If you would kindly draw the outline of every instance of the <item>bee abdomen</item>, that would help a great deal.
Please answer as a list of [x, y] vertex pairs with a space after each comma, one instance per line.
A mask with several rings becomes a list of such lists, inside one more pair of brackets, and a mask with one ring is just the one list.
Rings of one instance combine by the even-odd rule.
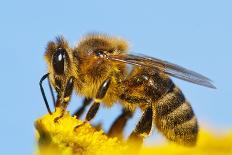
[[198, 128], [197, 121], [191, 106], [186, 100], [180, 89], [178, 89], [175, 85], [174, 88], [171, 90], [157, 101], [154, 105], [154, 122], [158, 130], [163, 133], [166, 137], [166, 138], [170, 140], [181, 144], [190, 145], [194, 145], [196, 142], [198, 132]]

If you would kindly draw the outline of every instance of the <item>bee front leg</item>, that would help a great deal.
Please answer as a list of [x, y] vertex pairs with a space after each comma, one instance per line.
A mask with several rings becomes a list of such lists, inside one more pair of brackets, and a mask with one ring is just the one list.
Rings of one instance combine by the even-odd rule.
[[71, 98], [71, 95], [73, 91], [74, 77], [70, 77], [67, 82], [64, 90], [63, 94], [59, 94], [58, 92], [58, 95], [57, 100], [56, 107], [60, 107], [62, 108], [62, 112], [60, 116], [55, 118], [54, 121], [54, 122], [58, 122], [59, 119], [62, 118], [65, 112], [69, 102]]
[[133, 116], [133, 112], [125, 109], [123, 109], [121, 115], [118, 116], [116, 120], [115, 120], [111, 126], [111, 127], [108, 133], [108, 136], [113, 137], [117, 137], [121, 139], [123, 138], [123, 129], [124, 129], [126, 125], [128, 120]]
[[98, 90], [95, 100], [93, 104], [90, 108], [88, 112], [87, 113], [85, 120], [87, 121], [91, 121], [89, 120], [93, 119], [97, 112], [100, 106], [100, 101], [104, 98], [107, 91], [109, 87], [111, 80], [109, 77], [107, 80], [105, 80]]
[[129, 137], [128, 141], [134, 143], [138, 143], [136, 144], [141, 145], [143, 141], [143, 138], [148, 135], [149, 135], [150, 132], [152, 127], [152, 114], [153, 116], [152, 108], [150, 105], [144, 112], [142, 116], [142, 117]]

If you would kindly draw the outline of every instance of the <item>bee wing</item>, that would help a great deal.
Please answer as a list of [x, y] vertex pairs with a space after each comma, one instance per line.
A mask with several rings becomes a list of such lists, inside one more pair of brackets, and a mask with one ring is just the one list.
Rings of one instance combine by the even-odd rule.
[[208, 78], [200, 74], [175, 64], [162, 60], [144, 55], [138, 54], [120, 54], [116, 55], [111, 55], [107, 56], [107, 59], [119, 62], [130, 64], [138, 66], [151, 68], [158, 72], [162, 72], [171, 76], [174, 77], [196, 84], [207, 87], [212, 88], [216, 88], [212, 83], [212, 81]]

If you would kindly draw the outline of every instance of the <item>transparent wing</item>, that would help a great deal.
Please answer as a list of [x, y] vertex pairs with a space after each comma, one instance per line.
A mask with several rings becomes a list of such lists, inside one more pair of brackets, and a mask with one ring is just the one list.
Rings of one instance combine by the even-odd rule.
[[211, 88], [216, 88], [212, 83], [212, 81], [208, 78], [200, 74], [182, 67], [178, 65], [165, 61], [155, 58], [144, 55], [138, 54], [120, 54], [116, 55], [111, 55], [107, 56], [107, 59], [114, 61], [130, 64], [138, 66], [151, 68], [155, 70], [155, 71], [162, 72], [171, 76], [190, 82], [196, 84]]

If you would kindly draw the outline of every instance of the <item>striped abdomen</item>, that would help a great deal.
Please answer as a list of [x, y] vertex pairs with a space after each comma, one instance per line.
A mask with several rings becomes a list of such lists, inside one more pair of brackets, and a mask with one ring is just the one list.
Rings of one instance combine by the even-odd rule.
[[152, 103], [153, 115], [153, 124], [155, 124], [158, 130], [168, 139], [172, 141], [176, 142], [180, 144], [191, 145], [195, 144], [197, 139], [198, 129], [197, 121], [195, 117], [194, 113], [190, 105], [186, 100], [180, 89], [176, 87], [172, 81], [167, 75], [160, 73], [156, 72], [152, 70], [141, 68], [134, 68], [131, 73], [127, 80], [123, 84], [125, 85], [125, 89], [120, 96], [120, 100], [124, 103], [123, 105], [130, 109], [131, 106], [136, 105], [140, 106], [140, 108], [144, 109]]
[[168, 139], [177, 143], [187, 145], [193, 145], [196, 143], [198, 132], [198, 126], [197, 121], [191, 106], [185, 98], [180, 89], [173, 85], [173, 87], [164, 95], [154, 103], [153, 102], [154, 119], [154, 123], [159, 131]]

